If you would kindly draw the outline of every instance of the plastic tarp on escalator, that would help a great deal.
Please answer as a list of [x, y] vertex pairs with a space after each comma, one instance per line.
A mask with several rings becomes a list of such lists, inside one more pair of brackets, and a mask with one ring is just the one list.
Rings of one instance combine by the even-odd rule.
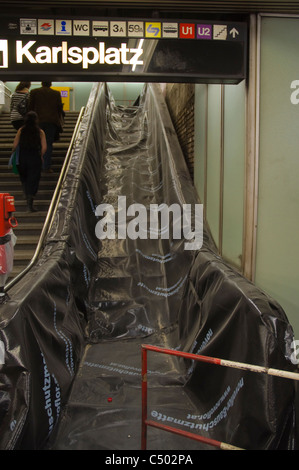
[[[137, 107], [125, 108], [116, 106], [105, 84], [97, 84], [92, 90], [59, 201], [54, 220], [38, 264], [10, 291], [11, 300], [0, 309], [0, 339], [5, 347], [4, 365], [0, 365], [0, 448], [5, 449], [140, 449], [141, 413], [141, 344], [150, 344], [210, 356], [285, 370], [295, 370], [290, 358], [293, 333], [285, 314], [279, 305], [229, 266], [218, 256], [208, 232], [204, 229], [203, 246], [197, 251], [186, 250], [183, 238], [163, 237], [161, 225], [159, 234], [141, 233], [143, 227], [133, 226], [139, 237], [98, 238], [96, 228], [101, 219], [98, 207], [106, 204], [116, 209], [111, 220], [116, 226], [125, 216], [127, 224], [134, 224], [136, 213], [126, 210], [148, 208], [152, 205], [197, 205], [199, 201], [189, 176], [159, 85], [146, 85]], [[148, 360], [148, 414], [152, 420], [248, 449], [290, 449], [295, 447], [294, 394], [293, 381], [247, 371], [194, 362], [171, 356], [150, 353]], [[205, 445], [156, 429], [148, 429], [147, 449], [206, 449]], [[127, 206], [119, 206], [120, 196]]]

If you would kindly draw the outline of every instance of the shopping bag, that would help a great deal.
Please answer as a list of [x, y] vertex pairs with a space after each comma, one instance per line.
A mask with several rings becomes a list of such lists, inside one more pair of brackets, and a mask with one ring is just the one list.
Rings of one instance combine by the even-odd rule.
[[17, 166], [19, 163], [19, 148], [17, 147], [13, 152], [9, 160], [8, 167], [11, 168], [13, 173], [15, 174], [19, 174], [19, 172]]
[[17, 238], [14, 233], [12, 229], [4, 237], [0, 237], [0, 275], [6, 274], [10, 274], [13, 268], [14, 254], [14, 247], [16, 243]]

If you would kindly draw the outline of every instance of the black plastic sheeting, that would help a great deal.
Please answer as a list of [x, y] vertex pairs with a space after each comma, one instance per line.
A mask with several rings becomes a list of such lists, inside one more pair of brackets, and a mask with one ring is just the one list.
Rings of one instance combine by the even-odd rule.
[[[281, 307], [230, 267], [219, 257], [205, 228], [203, 248], [196, 252], [184, 250], [184, 240], [159, 238], [99, 240], [94, 232], [100, 219], [95, 208], [100, 204], [107, 203], [117, 208], [118, 196], [126, 196], [127, 207], [136, 202], [148, 208], [150, 204], [198, 204], [199, 200], [190, 179], [159, 85], [146, 85], [138, 107], [124, 108], [116, 106], [105, 84], [96, 84], [91, 93], [52, 227], [47, 237], [43, 252], [36, 266], [9, 293], [11, 300], [0, 308], [1, 322], [0, 338], [5, 344], [5, 362], [0, 368], [0, 449], [139, 450], [141, 443], [141, 344], [149, 344], [241, 362], [294, 371], [291, 360], [293, 331]], [[294, 401], [295, 387], [293, 381], [237, 369], [233, 369], [150, 352], [148, 356], [148, 417], [155, 421], [247, 449], [296, 449]], [[153, 428], [148, 428], [147, 449], [206, 449], [211, 447]]]

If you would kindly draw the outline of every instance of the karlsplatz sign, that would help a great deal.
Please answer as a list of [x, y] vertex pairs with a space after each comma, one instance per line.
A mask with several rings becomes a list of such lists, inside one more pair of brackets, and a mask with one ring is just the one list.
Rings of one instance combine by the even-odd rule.
[[32, 19], [21, 18], [17, 20], [0, 19], [0, 73], [3, 80], [12, 79], [42, 79], [45, 75], [49, 79], [73, 77], [73, 79], [94, 80], [164, 81], [180, 81], [226, 83], [238, 83], [246, 77], [247, 49], [246, 23], [238, 23], [188, 22], [158, 21], [110, 20]]
[[105, 42], [99, 42], [96, 47], [87, 47], [69, 46], [67, 41], [62, 41], [60, 46], [40, 46], [36, 47], [37, 41], [30, 41], [23, 44], [23, 41], [16, 41], [16, 60], [17, 64], [22, 64], [26, 61], [32, 64], [69, 64], [80, 64], [83, 69], [87, 69], [92, 65], [96, 64], [123, 65], [131, 65], [134, 67], [144, 64], [142, 57], [143, 51], [142, 47], [134, 48], [129, 48], [126, 43], [121, 43], [120, 48], [112, 47], [106, 48]]

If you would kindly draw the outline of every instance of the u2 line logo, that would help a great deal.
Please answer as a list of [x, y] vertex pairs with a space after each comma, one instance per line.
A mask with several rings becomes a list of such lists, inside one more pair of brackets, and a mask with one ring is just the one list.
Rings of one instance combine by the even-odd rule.
[[[87, 47], [69, 46], [67, 41], [62, 41], [60, 46], [36, 46], [37, 41], [31, 40], [24, 44], [21, 40], [16, 40], [16, 64], [22, 64], [27, 61], [32, 64], [55, 64], [60, 63], [65, 64], [69, 63], [74, 64], [81, 64], [83, 69], [88, 69], [90, 65], [98, 64], [117, 65], [132, 65], [133, 72], [137, 65], [143, 65], [142, 54], [143, 56], [143, 39], [140, 39], [137, 48], [129, 48], [126, 43], [122, 43], [120, 47], [110, 47], [106, 48], [105, 42], [99, 42], [97, 47]], [[0, 67], [4, 68], [8, 68], [8, 49], [7, 40], [0, 40]]]

